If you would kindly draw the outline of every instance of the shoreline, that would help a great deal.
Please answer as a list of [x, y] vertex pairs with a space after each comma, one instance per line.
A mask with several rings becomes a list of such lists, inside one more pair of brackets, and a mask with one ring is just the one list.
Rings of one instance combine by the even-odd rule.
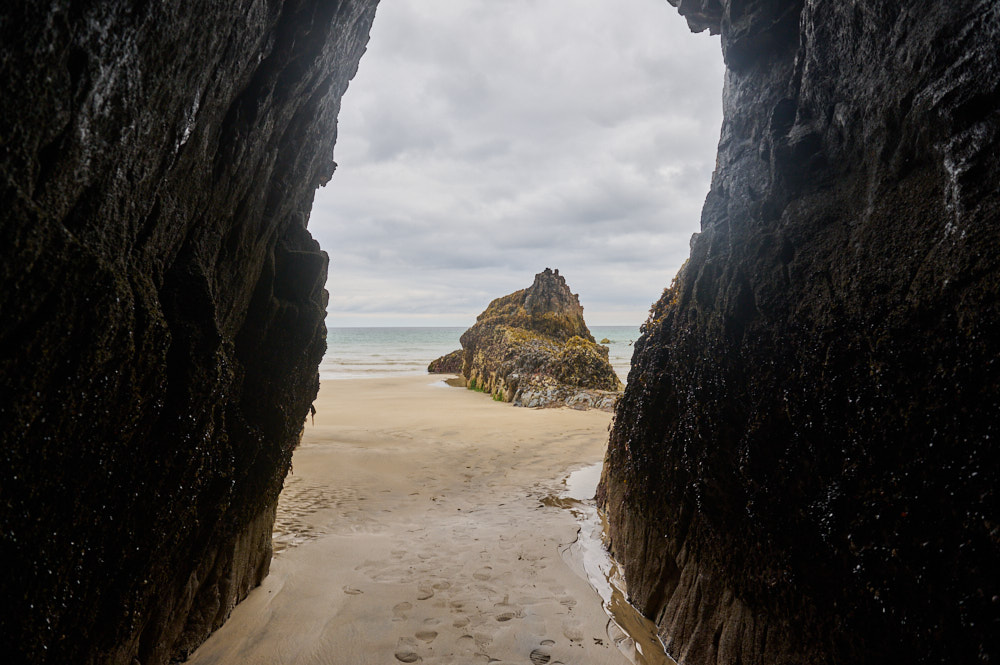
[[582, 531], [573, 512], [549, 501], [566, 491], [565, 479], [574, 471], [602, 462], [611, 414], [597, 411], [517, 408], [469, 390], [441, 390], [440, 382], [451, 375], [322, 380], [314, 424], [308, 420], [278, 507], [271, 574], [234, 611], [230, 619], [189, 658], [191, 663], [476, 663], [627, 663], [596, 589], [564, 559]]
[[[434, 359], [460, 348], [460, 338], [469, 326], [456, 327], [327, 327], [328, 347], [318, 369], [322, 380], [348, 380], [410, 375], [426, 375], [428, 364]], [[619, 378], [625, 383], [630, 369], [634, 349], [633, 344], [640, 336], [641, 325], [631, 326], [592, 326], [591, 333], [597, 341], [608, 339], [609, 358]]]
[[[322, 371], [320, 374], [320, 380], [321, 384], [325, 382], [356, 381], [365, 381], [379, 379], [412, 378], [417, 377], [425, 377], [433, 380], [434, 377], [442, 377], [442, 380], [447, 377], [457, 377], [460, 375], [449, 373], [429, 373], [425, 370], [403, 371], [374, 371], [369, 375], [358, 375], [332, 376], [328, 373], [324, 378]], [[616, 374], [622, 382], [623, 386], [627, 385], [627, 378], [628, 370], [621, 374], [616, 367]]]

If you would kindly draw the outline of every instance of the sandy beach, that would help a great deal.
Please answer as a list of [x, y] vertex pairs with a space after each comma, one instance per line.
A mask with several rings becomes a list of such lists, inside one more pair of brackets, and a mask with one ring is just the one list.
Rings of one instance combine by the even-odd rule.
[[516, 408], [476, 392], [450, 387], [433, 375], [322, 382], [314, 423], [308, 423], [279, 504], [274, 543], [276, 552], [269, 577], [233, 613], [228, 622], [191, 656], [190, 663], [313, 663], [336, 664], [395, 663], [629, 663], [617, 645], [623, 638], [603, 609], [601, 598], [583, 575], [577, 541], [580, 523], [558, 498], [566, 492], [565, 478], [574, 470], [599, 464], [603, 457], [611, 414], [595, 411]]

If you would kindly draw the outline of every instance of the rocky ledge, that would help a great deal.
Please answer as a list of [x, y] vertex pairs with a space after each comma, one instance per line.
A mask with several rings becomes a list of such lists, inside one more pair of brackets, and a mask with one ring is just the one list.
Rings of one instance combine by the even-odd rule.
[[532, 286], [494, 300], [461, 337], [462, 349], [431, 362], [431, 367], [458, 367], [469, 388], [493, 395], [495, 399], [527, 407], [568, 406], [572, 408], [612, 410], [623, 388], [608, 359], [608, 349], [596, 343], [583, 319], [583, 308], [558, 271], [547, 269], [535, 276]]

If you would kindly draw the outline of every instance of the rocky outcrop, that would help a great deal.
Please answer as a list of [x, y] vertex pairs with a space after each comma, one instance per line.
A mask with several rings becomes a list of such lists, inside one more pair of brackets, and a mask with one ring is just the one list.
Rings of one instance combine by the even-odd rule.
[[457, 374], [461, 373], [464, 356], [462, 349], [458, 349], [443, 356], [431, 362], [428, 367], [428, 373], [440, 373]]
[[720, 31], [727, 72], [718, 163], [689, 262], [653, 309], [636, 347], [626, 392], [617, 410], [600, 492], [615, 553], [622, 562], [633, 602], [656, 621], [670, 652], [682, 663], [982, 663], [998, 660], [1000, 530], [997, 449], [1000, 421], [1000, 197], [998, 191], [1000, 68], [1000, 5], [991, 1], [944, 2], [671, 0], [696, 30]]
[[608, 359], [608, 348], [596, 344], [583, 319], [583, 308], [558, 271], [546, 270], [536, 275], [532, 286], [492, 301], [473, 326], [461, 336], [462, 374], [469, 388], [492, 394], [496, 399], [530, 407], [564, 406], [612, 410], [622, 386]]
[[317, 366], [325, 349], [326, 257], [305, 228], [314, 190], [330, 178], [339, 102], [364, 50], [375, 0], [254, 2], [235, 0], [185, 5], [110, 0], [92, 3], [14, 1], [0, 8], [0, 238], [0, 553], [5, 566], [0, 589], [5, 663], [164, 663], [189, 651], [225, 620], [234, 604], [267, 573], [275, 504], [306, 414], [318, 388]]

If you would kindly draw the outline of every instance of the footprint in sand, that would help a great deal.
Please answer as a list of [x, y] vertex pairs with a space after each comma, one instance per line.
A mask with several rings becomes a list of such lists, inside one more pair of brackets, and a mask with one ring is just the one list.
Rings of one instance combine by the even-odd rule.
[[495, 617], [497, 621], [504, 622], [513, 619], [524, 619], [524, 611], [519, 607], [510, 604], [510, 596], [504, 596], [502, 601], [492, 606], [500, 611]]
[[567, 622], [563, 624], [563, 635], [572, 642], [582, 642], [584, 636], [579, 624]]
[[402, 621], [407, 619], [407, 612], [413, 608], [412, 604], [405, 601], [395, 605], [392, 609], [395, 621]]
[[506, 622], [515, 619], [523, 618], [523, 613], [519, 610], [514, 611], [505, 611], [497, 614], [495, 618], [497, 622]]
[[358, 595], [363, 594], [363, 591], [350, 586], [346, 586], [342, 588], [344, 593], [350, 595]]
[[462, 617], [455, 619], [452, 625], [456, 628], [462, 628], [468, 625], [471, 621], [466, 617]]
[[415, 637], [420, 640], [429, 643], [433, 641], [439, 634], [435, 631], [427, 630], [423, 630], [415, 633]]
[[487, 566], [472, 574], [473, 578], [480, 581], [486, 581], [491, 579], [491, 575], [492, 567]]
[[396, 650], [394, 654], [396, 659], [404, 663], [414, 663], [421, 660], [420, 656], [416, 653], [416, 642], [411, 638], [400, 638]]
[[426, 586], [420, 585], [418, 588], [417, 600], [426, 600], [432, 598], [434, 595], [434, 590], [430, 586]]
[[530, 660], [533, 665], [545, 665], [551, 661], [551, 655], [548, 650], [540, 647], [533, 650], [529, 656]]
[[495, 617], [496, 621], [501, 622], [506, 622], [516, 618], [516, 619], [524, 618], [524, 613], [521, 608], [509, 604], [509, 597], [505, 596], [502, 602], [495, 604], [494, 607], [501, 610]]

